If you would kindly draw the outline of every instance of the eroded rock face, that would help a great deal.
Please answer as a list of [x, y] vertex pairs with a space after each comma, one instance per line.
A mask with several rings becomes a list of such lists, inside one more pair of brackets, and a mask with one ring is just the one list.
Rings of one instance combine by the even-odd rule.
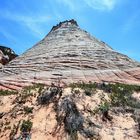
[[[10, 140], [29, 139], [26, 137], [30, 136], [29, 140], [30, 139], [35, 140], [76, 140], [117, 140], [139, 140], [140, 128], [139, 129], [140, 111], [140, 100], [136, 97], [140, 96], [140, 88], [136, 94], [133, 86], [123, 85], [108, 85], [103, 83], [101, 84], [92, 84], [94, 83], [84, 85], [79, 83], [71, 87], [63, 88], [58, 87], [54, 85], [50, 87], [45, 87], [42, 85], [36, 85], [25, 88], [17, 94], [10, 92], [11, 95], [4, 96], [0, 96], [0, 129], [1, 131], [0, 136], [1, 140]], [[24, 123], [26, 127], [21, 124], [26, 121], [31, 123]], [[86, 94], [88, 90], [90, 94]], [[32, 123], [34, 125], [29, 125]]]
[[53, 82], [61, 81], [61, 83], [66, 84], [79, 81], [79, 80], [87, 82], [90, 81], [96, 81], [98, 82], [103, 81], [118, 82], [134, 84], [140, 84], [140, 63], [133, 60], [128, 57], [113, 50], [110, 46], [103, 42], [90, 35], [90, 34], [83, 30], [79, 27], [76, 21], [71, 20], [69, 21], [65, 21], [60, 23], [52, 28], [48, 35], [38, 43], [28, 50], [23, 54], [12, 61], [6, 66], [1, 70], [0, 74], [2, 77], [0, 80], [1, 85], [5, 86], [7, 89], [7, 85], [11, 87], [18, 88], [26, 83], [26, 84], [34, 82], [44, 82], [49, 84]]
[[0, 49], [0, 68], [2, 65], [2, 60], [3, 56], [4, 56], [2, 51]]
[[0, 47], [0, 63], [3, 65], [7, 64], [9, 62], [15, 58], [16, 56], [17, 58], [17, 56], [13, 50], [7, 47], [1, 46]]

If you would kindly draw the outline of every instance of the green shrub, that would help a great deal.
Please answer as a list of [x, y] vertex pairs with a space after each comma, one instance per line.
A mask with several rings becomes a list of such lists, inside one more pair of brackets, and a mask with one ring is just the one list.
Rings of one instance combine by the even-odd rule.
[[23, 132], [30, 132], [33, 124], [30, 120], [25, 121], [27, 120], [23, 120], [20, 130]]
[[110, 106], [108, 102], [105, 102], [101, 104], [99, 108], [99, 110], [103, 113], [107, 111], [109, 111]]
[[111, 94], [108, 96], [110, 96], [111, 101], [110, 105], [115, 106], [127, 106], [140, 108], [140, 102], [136, 101], [133, 97], [132, 99], [132, 95], [134, 91], [136, 92], [140, 92], [140, 86], [136, 85], [131, 85], [119, 83], [115, 83], [113, 84], [109, 83], [105, 84], [107, 83], [103, 83], [97, 84], [99, 83], [95, 83], [89, 82], [91, 83], [77, 82], [79, 83], [74, 83], [70, 84], [70, 86], [72, 89], [73, 92], [73, 89], [78, 88], [82, 89], [84, 90], [86, 95], [89, 96], [91, 96], [94, 91], [96, 91], [96, 89], [99, 89]]
[[31, 94], [31, 91], [34, 90], [38, 89], [38, 93], [42, 93], [40, 92], [44, 89], [45, 85], [43, 84], [38, 83], [28, 86], [24, 87], [22, 92], [24, 93]]
[[96, 83], [89, 82], [91, 83], [78, 82], [79, 83], [74, 83], [70, 84], [71, 89], [72, 88], [76, 88], [87, 89], [95, 89], [96, 87]]
[[17, 102], [15, 103], [21, 104], [25, 104], [27, 100], [28, 96], [29, 97], [34, 95], [31, 93], [23, 92], [18, 96], [17, 96], [15, 100], [14, 99], [13, 103]]
[[25, 106], [24, 109], [25, 114], [28, 114], [33, 112], [33, 107], [31, 107]]
[[140, 86], [136, 85], [130, 85], [118, 83], [114, 84], [109, 84], [105, 85], [104, 83], [102, 90], [107, 91], [111, 91], [110, 97], [111, 101], [111, 105], [114, 106], [121, 106], [140, 107], [140, 103], [136, 102], [134, 98], [132, 98], [132, 94], [135, 90], [135, 92], [139, 92], [140, 90]]
[[95, 92], [96, 88], [96, 85], [97, 87], [96, 83], [89, 82], [91, 83], [77, 82], [79, 83], [74, 83], [70, 84], [70, 86], [72, 90], [72, 92], [73, 92], [75, 88], [79, 88], [84, 90], [84, 92], [87, 96], [91, 96], [94, 90]]
[[112, 84], [104, 85], [104, 89], [109, 89], [112, 91], [110, 92], [116, 93], [120, 92], [121, 93], [129, 93], [130, 94], [131, 92], [131, 95], [134, 91], [139, 92], [140, 90], [140, 86], [136, 85], [131, 85], [119, 83], [115, 83], [117, 84]]
[[101, 104], [92, 111], [93, 115], [94, 115], [100, 112], [101, 110], [102, 113], [107, 112], [109, 111], [110, 107], [110, 103], [106, 101], [105, 102]]
[[1, 96], [14, 95], [19, 93], [16, 91], [4, 90], [0, 90], [0, 96]]
[[130, 104], [131, 98], [131, 94], [127, 93], [115, 92], [117, 93], [112, 93], [110, 96], [111, 101], [111, 105], [116, 106], [129, 106]]
[[92, 95], [92, 91], [88, 89], [87, 89], [84, 91], [87, 96], [91, 96]]

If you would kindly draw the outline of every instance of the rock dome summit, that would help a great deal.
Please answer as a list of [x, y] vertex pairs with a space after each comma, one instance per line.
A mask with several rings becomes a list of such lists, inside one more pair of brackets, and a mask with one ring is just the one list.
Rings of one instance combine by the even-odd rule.
[[140, 63], [135, 61], [131, 59], [127, 56], [117, 52], [104, 42], [99, 40], [92, 36], [87, 32], [81, 29], [76, 21], [72, 19], [72, 20], [61, 22], [52, 28], [50, 32], [39, 42], [29, 49], [24, 53], [13, 60], [2, 68], [0, 70], [0, 89], [19, 89], [23, 87], [32, 83], [37, 83], [35, 82], [50, 84], [54, 82], [58, 82], [58, 81], [62, 84], [67, 84], [79, 81], [90, 82], [88, 81], [100, 82], [104, 81], [113, 82], [117, 82], [131, 84], [140, 84]]

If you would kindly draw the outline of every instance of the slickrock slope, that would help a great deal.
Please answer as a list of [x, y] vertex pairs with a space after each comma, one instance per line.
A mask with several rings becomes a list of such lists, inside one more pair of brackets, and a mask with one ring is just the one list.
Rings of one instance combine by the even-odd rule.
[[109, 46], [105, 43], [95, 38], [85, 31], [81, 29], [78, 25], [73, 19], [69, 21], [64, 21], [53, 27], [46, 37], [30, 49], [23, 54], [12, 61], [1, 70], [0, 75], [1, 75], [0, 80], [1, 88], [8, 89], [6, 88], [20, 89], [25, 83], [28, 84], [35, 82], [45, 83], [49, 84], [53, 82], [59, 81], [63, 84], [67, 84], [72, 82], [76, 82], [80, 80], [85, 82], [92, 81], [100, 82], [102, 81], [119, 82], [133, 84], [140, 84], [140, 63], [136, 62], [125, 55], [119, 53], [115, 51]]

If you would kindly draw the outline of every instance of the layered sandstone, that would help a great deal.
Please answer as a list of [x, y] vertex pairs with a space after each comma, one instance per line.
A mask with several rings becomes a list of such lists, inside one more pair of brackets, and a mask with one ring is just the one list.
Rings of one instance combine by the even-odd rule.
[[49, 84], [53, 82], [57, 82], [59, 81], [64, 84], [68, 84], [72, 82], [82, 81], [86, 82], [91, 81], [102, 82], [100, 81], [119, 82], [133, 84], [140, 84], [140, 63], [135, 61], [131, 59], [125, 55], [119, 53], [114, 50], [108, 45], [92, 36], [88, 33], [79, 27], [76, 21], [71, 20], [69, 21], [64, 21], [53, 27], [46, 37], [31, 48], [21, 55], [12, 61], [2, 69], [0, 71], [1, 78], [0, 79], [0, 84], [1, 84], [0, 88], [8, 88], [19, 89], [23, 86], [35, 82], [45, 83]]

